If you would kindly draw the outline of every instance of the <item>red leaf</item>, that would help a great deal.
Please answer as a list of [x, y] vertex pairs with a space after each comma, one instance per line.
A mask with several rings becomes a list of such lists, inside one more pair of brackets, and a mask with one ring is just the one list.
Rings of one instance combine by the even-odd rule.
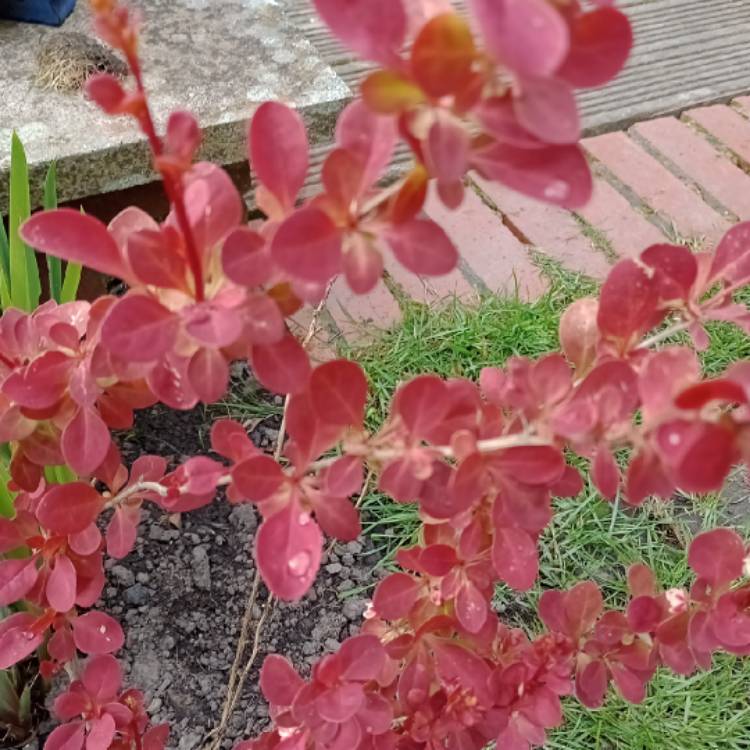
[[683, 246], [664, 244], [658, 244], [650, 247], [641, 253], [641, 261], [657, 271], [657, 275], [660, 299], [670, 301], [689, 301], [692, 287], [698, 275], [698, 265], [695, 254], [688, 248]]
[[119, 650], [124, 645], [124, 635], [121, 627], [118, 622], [108, 615], [100, 612], [91, 611], [73, 620], [72, 624], [74, 641], [77, 648], [85, 653], [94, 655], [103, 654], [109, 654]]
[[355, 52], [358, 56], [391, 65], [398, 59], [398, 54], [405, 40], [407, 28], [407, 19], [401, 0], [381, 0], [377, 5], [368, 0], [314, 0], [315, 7], [323, 20], [343, 44]]
[[241, 226], [230, 233], [224, 241], [222, 249], [222, 267], [227, 277], [232, 281], [243, 286], [253, 287], [262, 285], [271, 279], [272, 271], [272, 266], [268, 257], [265, 239], [258, 233], [245, 226]]
[[114, 737], [115, 731], [115, 720], [109, 713], [103, 713], [100, 718], [91, 720], [89, 723], [88, 733], [86, 739], [86, 750], [107, 750], [110, 746]]
[[580, 472], [576, 469], [567, 465], [565, 469], [562, 478], [549, 487], [552, 497], [576, 497], [584, 490], [584, 484]]
[[493, 466], [497, 467], [502, 473], [518, 481], [532, 486], [549, 484], [557, 481], [563, 476], [565, 469], [565, 461], [562, 452], [558, 449], [551, 446], [520, 446], [504, 450], [497, 458], [493, 458]]
[[365, 294], [372, 291], [383, 274], [384, 263], [382, 255], [369, 238], [361, 234], [351, 235], [347, 238], [346, 251], [343, 260], [343, 272], [350, 288], [357, 294]]
[[727, 528], [719, 528], [698, 535], [691, 543], [688, 554], [688, 563], [700, 578], [704, 579], [713, 587], [723, 586], [742, 576], [745, 553], [743, 541], [737, 533]]
[[363, 370], [358, 364], [344, 359], [339, 359], [320, 365], [314, 370], [310, 379], [310, 396], [313, 407], [319, 419], [330, 424], [344, 426], [361, 426], [363, 419], [368, 390], [367, 381]]
[[585, 581], [575, 585], [566, 592], [565, 610], [566, 618], [571, 625], [570, 633], [574, 639], [578, 639], [582, 635], [590, 631], [601, 614], [603, 607], [603, 599], [599, 587], [591, 581]]
[[488, 612], [488, 604], [485, 597], [479, 589], [470, 582], [467, 581], [459, 590], [455, 604], [456, 615], [459, 622], [469, 633], [479, 633], [487, 620]]
[[285, 105], [274, 102], [267, 102], [260, 106], [253, 116], [249, 130], [248, 137], [251, 166], [263, 186], [270, 191], [285, 210], [291, 210], [308, 172], [309, 152], [306, 129], [299, 114]]
[[135, 520], [128, 511], [118, 508], [113, 515], [106, 532], [107, 554], [116, 559], [121, 559], [128, 555], [135, 545], [137, 534], [137, 524]]
[[299, 393], [307, 388], [311, 370], [309, 359], [304, 349], [294, 336], [287, 334], [281, 341], [275, 344], [262, 346], [258, 345], [252, 347], [251, 352], [252, 365], [256, 375], [262, 384], [270, 390], [280, 393]]
[[129, 275], [117, 246], [114, 240], [103, 223], [92, 216], [82, 213], [75, 209], [64, 208], [55, 210], [36, 213], [21, 226], [20, 233], [25, 242], [44, 253], [81, 264], [104, 274], [127, 280]]
[[591, 196], [593, 187], [592, 179], [587, 160], [578, 145], [554, 145], [534, 149], [518, 148], [502, 143], [497, 143], [474, 153], [473, 163], [477, 170], [487, 178], [501, 183], [523, 194], [544, 202], [570, 209], [580, 208], [587, 203]]
[[558, 72], [559, 76], [577, 88], [600, 86], [612, 79], [619, 73], [628, 58], [633, 42], [633, 32], [627, 16], [612, 7], [600, 7], [590, 12], [577, 14], [569, 23], [571, 39], [570, 51]]
[[0, 669], [6, 669], [23, 660], [37, 649], [44, 640], [46, 632], [35, 633], [32, 627], [35, 621], [35, 616], [25, 612], [20, 612], [11, 615], [0, 622]]
[[434, 221], [426, 219], [414, 219], [392, 226], [386, 234], [386, 239], [399, 262], [410, 271], [416, 274], [431, 276], [437, 276], [450, 273], [458, 264], [458, 252], [445, 231]]
[[109, 430], [97, 412], [93, 408], [82, 407], [64, 429], [62, 436], [61, 445], [63, 455], [68, 466], [79, 476], [87, 476], [93, 474], [106, 458], [111, 442]]
[[656, 579], [653, 571], [647, 566], [643, 564], [634, 564], [628, 568], [627, 574], [628, 582], [628, 588], [631, 596], [636, 597], [648, 595], [653, 596], [656, 592]]
[[601, 445], [597, 448], [592, 468], [592, 479], [595, 485], [605, 499], [612, 500], [616, 497], [621, 478], [619, 468], [612, 453], [606, 445]]
[[24, 538], [17, 526], [13, 521], [0, 517], [0, 554], [3, 554], [22, 546], [24, 542]]
[[376, 679], [379, 675], [385, 663], [386, 655], [384, 647], [376, 636], [368, 634], [363, 634], [346, 639], [337, 653], [342, 670], [342, 678], [346, 680], [365, 682]]
[[442, 577], [446, 575], [458, 564], [458, 560], [455, 549], [451, 546], [446, 544], [433, 544], [423, 549], [419, 556], [419, 565], [429, 576]]
[[234, 462], [238, 462], [253, 455], [258, 455], [259, 451], [250, 439], [245, 428], [236, 421], [229, 419], [216, 420], [212, 426], [210, 436], [212, 449], [217, 453]]
[[373, 606], [378, 615], [385, 620], [397, 620], [407, 616], [416, 602], [419, 594], [419, 586], [416, 580], [405, 573], [395, 573], [390, 575], [378, 584], [373, 595]]
[[44, 750], [81, 750], [84, 745], [84, 723], [80, 721], [62, 725], [55, 728], [45, 741]]
[[435, 640], [434, 647], [437, 669], [441, 679], [446, 685], [458, 684], [471, 693], [482, 707], [489, 706], [492, 702], [489, 687], [490, 669], [484, 659], [459, 645], [447, 641]]
[[162, 724], [150, 728], [144, 735], [142, 741], [142, 750], [164, 750], [169, 737], [170, 729], [168, 724]]
[[271, 456], [263, 455], [257, 455], [249, 458], [236, 465], [231, 473], [234, 485], [240, 494], [254, 502], [261, 502], [272, 496], [284, 482], [285, 476], [283, 471], [279, 465]]
[[292, 277], [311, 282], [325, 284], [340, 272], [342, 267], [342, 233], [328, 215], [320, 209], [308, 206], [297, 210], [285, 219], [275, 234], [271, 242], [271, 253], [274, 261]]
[[323, 720], [337, 724], [342, 724], [352, 718], [357, 712], [364, 702], [364, 691], [362, 685], [355, 683], [342, 683], [329, 688], [317, 696], [315, 704], [318, 713]]
[[596, 660], [591, 662], [577, 674], [575, 683], [576, 695], [581, 702], [589, 708], [598, 708], [603, 704], [607, 689], [608, 683], [608, 677], [606, 667], [602, 661]]
[[627, 618], [630, 628], [635, 632], [649, 633], [655, 630], [661, 621], [664, 613], [660, 604], [654, 597], [647, 595], [636, 597], [629, 602], [627, 610]]
[[569, 34], [567, 25], [562, 16], [553, 6], [542, 0], [470, 0], [470, 5], [488, 49], [498, 61], [502, 62], [515, 72], [525, 75], [550, 76], [562, 63], [569, 51]]
[[82, 531], [95, 521], [103, 506], [103, 499], [95, 489], [88, 484], [80, 482], [51, 486], [42, 497], [36, 512], [40, 524], [54, 533], [67, 535]]
[[37, 581], [38, 575], [35, 558], [0, 560], [0, 606], [5, 607], [21, 601], [32, 588]]
[[744, 388], [739, 384], [733, 381], [725, 379], [717, 379], [715, 380], [708, 380], [690, 387], [680, 393], [675, 400], [675, 404], [679, 409], [698, 410], [713, 401], [719, 401], [731, 404], [747, 404], [747, 395]]
[[68, 544], [70, 549], [75, 553], [79, 555], [86, 556], [90, 555], [99, 550], [100, 545], [102, 540], [102, 536], [96, 524], [92, 523], [87, 528], [68, 537]]
[[626, 477], [626, 499], [629, 504], [638, 506], [648, 497], [653, 496], [669, 499], [674, 491], [674, 482], [668, 478], [657, 455], [650, 451], [645, 451], [636, 455], [629, 464]]
[[445, 381], [434, 375], [423, 375], [413, 379], [399, 388], [394, 399], [393, 409], [403, 420], [407, 428], [415, 438], [422, 438], [441, 422], [449, 406], [448, 399], [448, 391]]
[[130, 294], [113, 305], [103, 323], [101, 333], [103, 345], [111, 352], [120, 358], [134, 362], [152, 362], [157, 360], [174, 347], [179, 322], [177, 317], [152, 297], [141, 294]]
[[536, 580], [538, 573], [538, 555], [536, 543], [527, 533], [520, 529], [499, 528], [495, 530], [492, 552], [492, 559], [493, 565], [499, 577], [511, 587], [520, 591], [525, 591], [531, 588]]
[[361, 458], [351, 455], [341, 457], [329, 467], [325, 474], [324, 481], [325, 492], [336, 497], [349, 497], [361, 489], [364, 477], [363, 462]]
[[514, 110], [520, 124], [531, 133], [546, 143], [553, 144], [574, 144], [580, 139], [581, 127], [577, 104], [572, 89], [558, 79], [544, 78], [523, 78], [520, 83], [520, 94], [513, 99]]
[[48, 578], [45, 591], [49, 605], [58, 612], [66, 613], [75, 605], [77, 577], [75, 568], [69, 558], [61, 553], [55, 559], [54, 566]]
[[184, 256], [182, 236], [172, 227], [165, 227], [159, 230], [145, 229], [129, 234], [126, 247], [128, 261], [134, 273], [142, 283], [167, 288], [185, 290], [187, 265]]
[[320, 564], [322, 540], [322, 534], [317, 524], [292, 501], [282, 510], [272, 516], [261, 525], [256, 537], [256, 558], [263, 578], [270, 591], [281, 599], [287, 601], [298, 600], [308, 591], [314, 580]]
[[387, 464], [381, 472], [378, 484], [378, 488], [399, 502], [415, 502], [423, 486], [423, 482], [415, 477], [413, 468], [407, 460], [397, 459]]
[[298, 692], [304, 685], [303, 681], [287, 659], [274, 653], [265, 658], [260, 675], [260, 686], [264, 696], [268, 702], [276, 706], [284, 707], [291, 706]]
[[327, 535], [342, 541], [355, 541], [361, 533], [361, 525], [358, 511], [350, 500], [344, 497], [328, 496], [323, 495], [315, 504], [315, 512], [316, 518], [322, 529]]

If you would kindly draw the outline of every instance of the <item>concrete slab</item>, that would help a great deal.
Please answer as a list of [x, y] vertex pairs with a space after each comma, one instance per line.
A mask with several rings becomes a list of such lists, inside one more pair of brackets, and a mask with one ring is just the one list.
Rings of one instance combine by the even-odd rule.
[[[311, 42], [290, 25], [278, 0], [132, 0], [145, 19], [142, 51], [146, 82], [149, 87], [157, 122], [163, 123], [169, 111], [183, 106], [196, 113], [204, 130], [203, 157], [223, 163], [233, 163], [245, 159], [245, 125], [255, 106], [266, 99], [278, 99], [297, 106], [308, 120], [313, 138], [329, 139], [334, 116], [351, 93], [349, 87], [321, 57]], [[7, 180], [11, 131], [16, 128], [26, 147], [34, 183], [39, 185], [50, 160], [57, 160], [60, 198], [68, 200], [145, 183], [153, 179], [143, 138], [129, 119], [105, 117], [84, 95], [41, 91], [33, 86], [36, 53], [43, 39], [57, 30], [0, 21], [0, 89], [3, 93], [3, 105], [0, 109], [0, 213], [7, 209]], [[91, 31], [91, 19], [86, 0], [79, 1], [75, 12], [63, 27], [65, 31]]]

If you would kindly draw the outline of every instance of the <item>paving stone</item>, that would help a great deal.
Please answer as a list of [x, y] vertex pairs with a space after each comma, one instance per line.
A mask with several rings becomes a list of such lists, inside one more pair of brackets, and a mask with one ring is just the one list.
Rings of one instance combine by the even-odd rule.
[[401, 288], [406, 295], [416, 301], [427, 304], [431, 304], [455, 298], [470, 301], [478, 296], [477, 292], [458, 268], [445, 275], [428, 277], [415, 274], [409, 271], [391, 257], [385, 261], [385, 268], [389, 275]]
[[603, 279], [609, 271], [610, 266], [605, 256], [594, 248], [590, 240], [583, 235], [581, 226], [570, 213], [560, 208], [528, 199], [498, 184], [489, 182], [477, 176], [472, 177], [482, 191], [514, 227], [539, 250], [557, 261], [566, 269], [584, 274], [596, 279]]
[[356, 295], [351, 291], [343, 277], [339, 277], [332, 286], [326, 307], [347, 343], [355, 345], [365, 342], [374, 335], [373, 328], [386, 329], [398, 323], [401, 319], [401, 312], [397, 301], [381, 280], [374, 290], [366, 295]]
[[537, 267], [531, 261], [528, 249], [512, 234], [502, 222], [501, 217], [485, 204], [472, 188], [466, 190], [464, 202], [458, 211], [450, 211], [431, 196], [426, 207], [426, 212], [443, 227], [455, 244], [464, 262], [473, 276], [479, 279], [490, 292], [506, 295], [518, 294], [521, 299], [528, 300], [536, 299], [546, 290], [547, 286]]
[[704, 138], [683, 122], [671, 117], [647, 121], [633, 126], [632, 131], [642, 138], [675, 164], [678, 169], [717, 199], [724, 206], [741, 219], [750, 218], [750, 177], [716, 149]]
[[737, 98], [733, 100], [732, 104], [737, 109], [745, 116], [750, 118], [750, 96], [737, 97]]
[[587, 139], [583, 143], [586, 150], [597, 159], [623, 183], [634, 191], [645, 204], [664, 216], [684, 238], [705, 238], [710, 241], [717, 241], [730, 225], [725, 219], [701, 200], [699, 195], [683, 183], [624, 133], [618, 132]]
[[637, 257], [647, 246], [667, 241], [665, 235], [661, 233], [657, 227], [637, 212], [623, 196], [605, 180], [595, 176], [592, 198], [584, 208], [576, 212], [607, 240], [614, 252], [621, 257]]
[[716, 138], [748, 164], [750, 164], [750, 121], [728, 106], [724, 105], [716, 105], [714, 106], [688, 110], [683, 117], [696, 123], [711, 135]]

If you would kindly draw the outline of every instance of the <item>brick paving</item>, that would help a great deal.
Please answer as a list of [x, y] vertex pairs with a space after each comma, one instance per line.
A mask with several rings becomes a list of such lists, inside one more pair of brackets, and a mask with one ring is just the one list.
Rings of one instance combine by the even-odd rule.
[[600, 280], [618, 258], [636, 255], [649, 244], [672, 241], [710, 248], [734, 221], [750, 219], [750, 96], [741, 96], [726, 104], [689, 109], [679, 117], [660, 117], [635, 124], [626, 130], [583, 139], [595, 176], [594, 196], [587, 206], [574, 213], [545, 205], [473, 176], [463, 208], [450, 213], [431, 197], [425, 211], [440, 222], [455, 243], [463, 260], [450, 276], [421, 280], [388, 261], [384, 283], [372, 295], [352, 295], [340, 279], [334, 285], [324, 321], [331, 342], [341, 337], [352, 346], [365, 343], [375, 330], [389, 328], [401, 319], [404, 305], [410, 300], [434, 305], [456, 296], [470, 303], [486, 293], [517, 294], [526, 301], [540, 296], [547, 286], [539, 261], [544, 255], [566, 269]]

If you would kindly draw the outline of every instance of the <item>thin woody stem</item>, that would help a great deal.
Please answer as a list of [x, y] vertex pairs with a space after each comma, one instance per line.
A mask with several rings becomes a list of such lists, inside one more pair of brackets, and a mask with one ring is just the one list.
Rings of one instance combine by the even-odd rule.
[[679, 333], [688, 329], [692, 323], [689, 321], [682, 321], [671, 326], [643, 341], [638, 348], [643, 349], [650, 348], [666, 340]]

